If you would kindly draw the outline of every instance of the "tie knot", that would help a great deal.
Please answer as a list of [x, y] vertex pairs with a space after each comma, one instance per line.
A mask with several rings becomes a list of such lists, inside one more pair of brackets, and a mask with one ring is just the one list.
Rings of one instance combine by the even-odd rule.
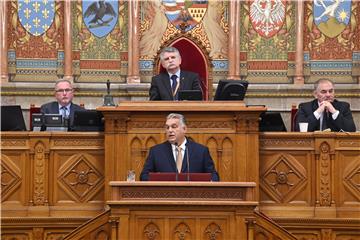
[[174, 82], [175, 81], [177, 80], [177, 75], [172, 75], [171, 78]]
[[182, 148], [180, 146], [176, 146], [176, 150], [179, 152], [181, 152]]

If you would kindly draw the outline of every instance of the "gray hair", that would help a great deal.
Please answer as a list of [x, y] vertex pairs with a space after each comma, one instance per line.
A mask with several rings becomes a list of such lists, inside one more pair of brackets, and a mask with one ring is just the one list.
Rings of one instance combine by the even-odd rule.
[[332, 86], [334, 86], [334, 82], [327, 78], [321, 78], [317, 80], [314, 84], [314, 91], [315, 91], [317, 90], [320, 83], [328, 82], [332, 84]]
[[166, 47], [162, 49], [160, 53], [160, 60], [163, 60], [164, 56], [164, 54], [168, 52], [173, 53], [177, 53], [178, 56], [181, 57], [178, 49], [174, 47]]
[[55, 83], [54, 89], [55, 88], [56, 90], [56, 88], [59, 83], [66, 82], [73, 88], [72, 83], [72, 82], [66, 79], [58, 79]]
[[181, 114], [175, 113], [169, 113], [171, 114], [167, 115], [166, 120], [173, 119], [179, 119], [180, 123], [182, 126], [186, 126], [186, 121], [185, 117]]

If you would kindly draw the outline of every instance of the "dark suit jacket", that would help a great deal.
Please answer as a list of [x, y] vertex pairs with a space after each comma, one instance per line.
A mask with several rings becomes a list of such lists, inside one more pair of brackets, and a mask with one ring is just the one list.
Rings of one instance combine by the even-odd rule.
[[[149, 89], [150, 100], [167, 100], [171, 101], [174, 100], [171, 87], [169, 76], [167, 72], [163, 72], [158, 75], [154, 76], [152, 79], [150, 90]], [[201, 90], [199, 76], [198, 74], [192, 72], [182, 71], [181, 69], [180, 74], [180, 82], [179, 91], [182, 90]]]
[[[182, 166], [181, 172], [188, 173], [187, 159], [186, 161], [188, 155], [189, 159], [189, 166], [190, 164], [189, 172], [194, 173], [212, 173], [212, 181], [219, 181], [219, 176], [215, 169], [214, 164], [209, 152], [208, 148], [200, 144], [188, 140], [187, 143]], [[177, 169], [170, 142], [166, 142], [153, 146], [150, 150], [142, 171], [141, 173], [140, 180], [147, 181], [149, 172], [176, 172]]]
[[[58, 102], [56, 101], [48, 103], [42, 105], [40, 109], [40, 112], [44, 114], [59, 114], [59, 109]], [[71, 103], [70, 108], [69, 118], [70, 120], [70, 127], [74, 126], [73, 125], [74, 119], [74, 112], [77, 111], [84, 111], [85, 109], [73, 103]]]
[[[354, 123], [349, 103], [340, 101], [334, 100], [332, 104], [335, 109], [339, 111], [338, 117], [334, 121], [330, 115], [327, 122], [327, 127], [332, 129], [332, 131], [337, 132], [341, 130], [349, 132], [353, 132], [356, 131], [355, 123]], [[320, 130], [320, 118], [318, 121], [315, 117], [313, 113], [318, 107], [318, 99], [312, 100], [314, 101], [299, 104], [298, 113], [297, 111], [295, 130], [299, 132], [299, 122], [308, 122], [308, 131], [310, 132]]]

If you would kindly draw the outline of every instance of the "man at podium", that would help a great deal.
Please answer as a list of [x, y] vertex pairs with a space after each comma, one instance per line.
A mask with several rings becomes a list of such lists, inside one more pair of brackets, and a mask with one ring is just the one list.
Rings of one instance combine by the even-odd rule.
[[219, 176], [214, 166], [214, 163], [210, 155], [208, 148], [190, 140], [185, 136], [187, 128], [185, 119], [183, 115], [175, 113], [170, 113], [167, 117], [165, 127], [167, 141], [157, 145], [153, 146], [150, 150], [142, 171], [141, 173], [140, 180], [145, 181], [149, 180], [149, 172], [164, 172], [187, 173], [211, 173], [211, 181], [219, 181]]

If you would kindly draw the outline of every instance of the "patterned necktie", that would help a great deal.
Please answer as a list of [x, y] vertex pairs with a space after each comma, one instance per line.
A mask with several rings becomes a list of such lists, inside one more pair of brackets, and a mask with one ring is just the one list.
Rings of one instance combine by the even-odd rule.
[[176, 146], [177, 155], [176, 158], [176, 163], [178, 172], [180, 173], [181, 171], [183, 159], [182, 157], [181, 148], [180, 146]]
[[64, 106], [63, 106], [60, 108], [62, 117], [65, 118], [68, 116], [67, 112], [67, 108]]
[[177, 81], [177, 76], [176, 75], [172, 75], [171, 77], [172, 83], [172, 87], [171, 85], [172, 88], [172, 92], [174, 97], [176, 95]]

